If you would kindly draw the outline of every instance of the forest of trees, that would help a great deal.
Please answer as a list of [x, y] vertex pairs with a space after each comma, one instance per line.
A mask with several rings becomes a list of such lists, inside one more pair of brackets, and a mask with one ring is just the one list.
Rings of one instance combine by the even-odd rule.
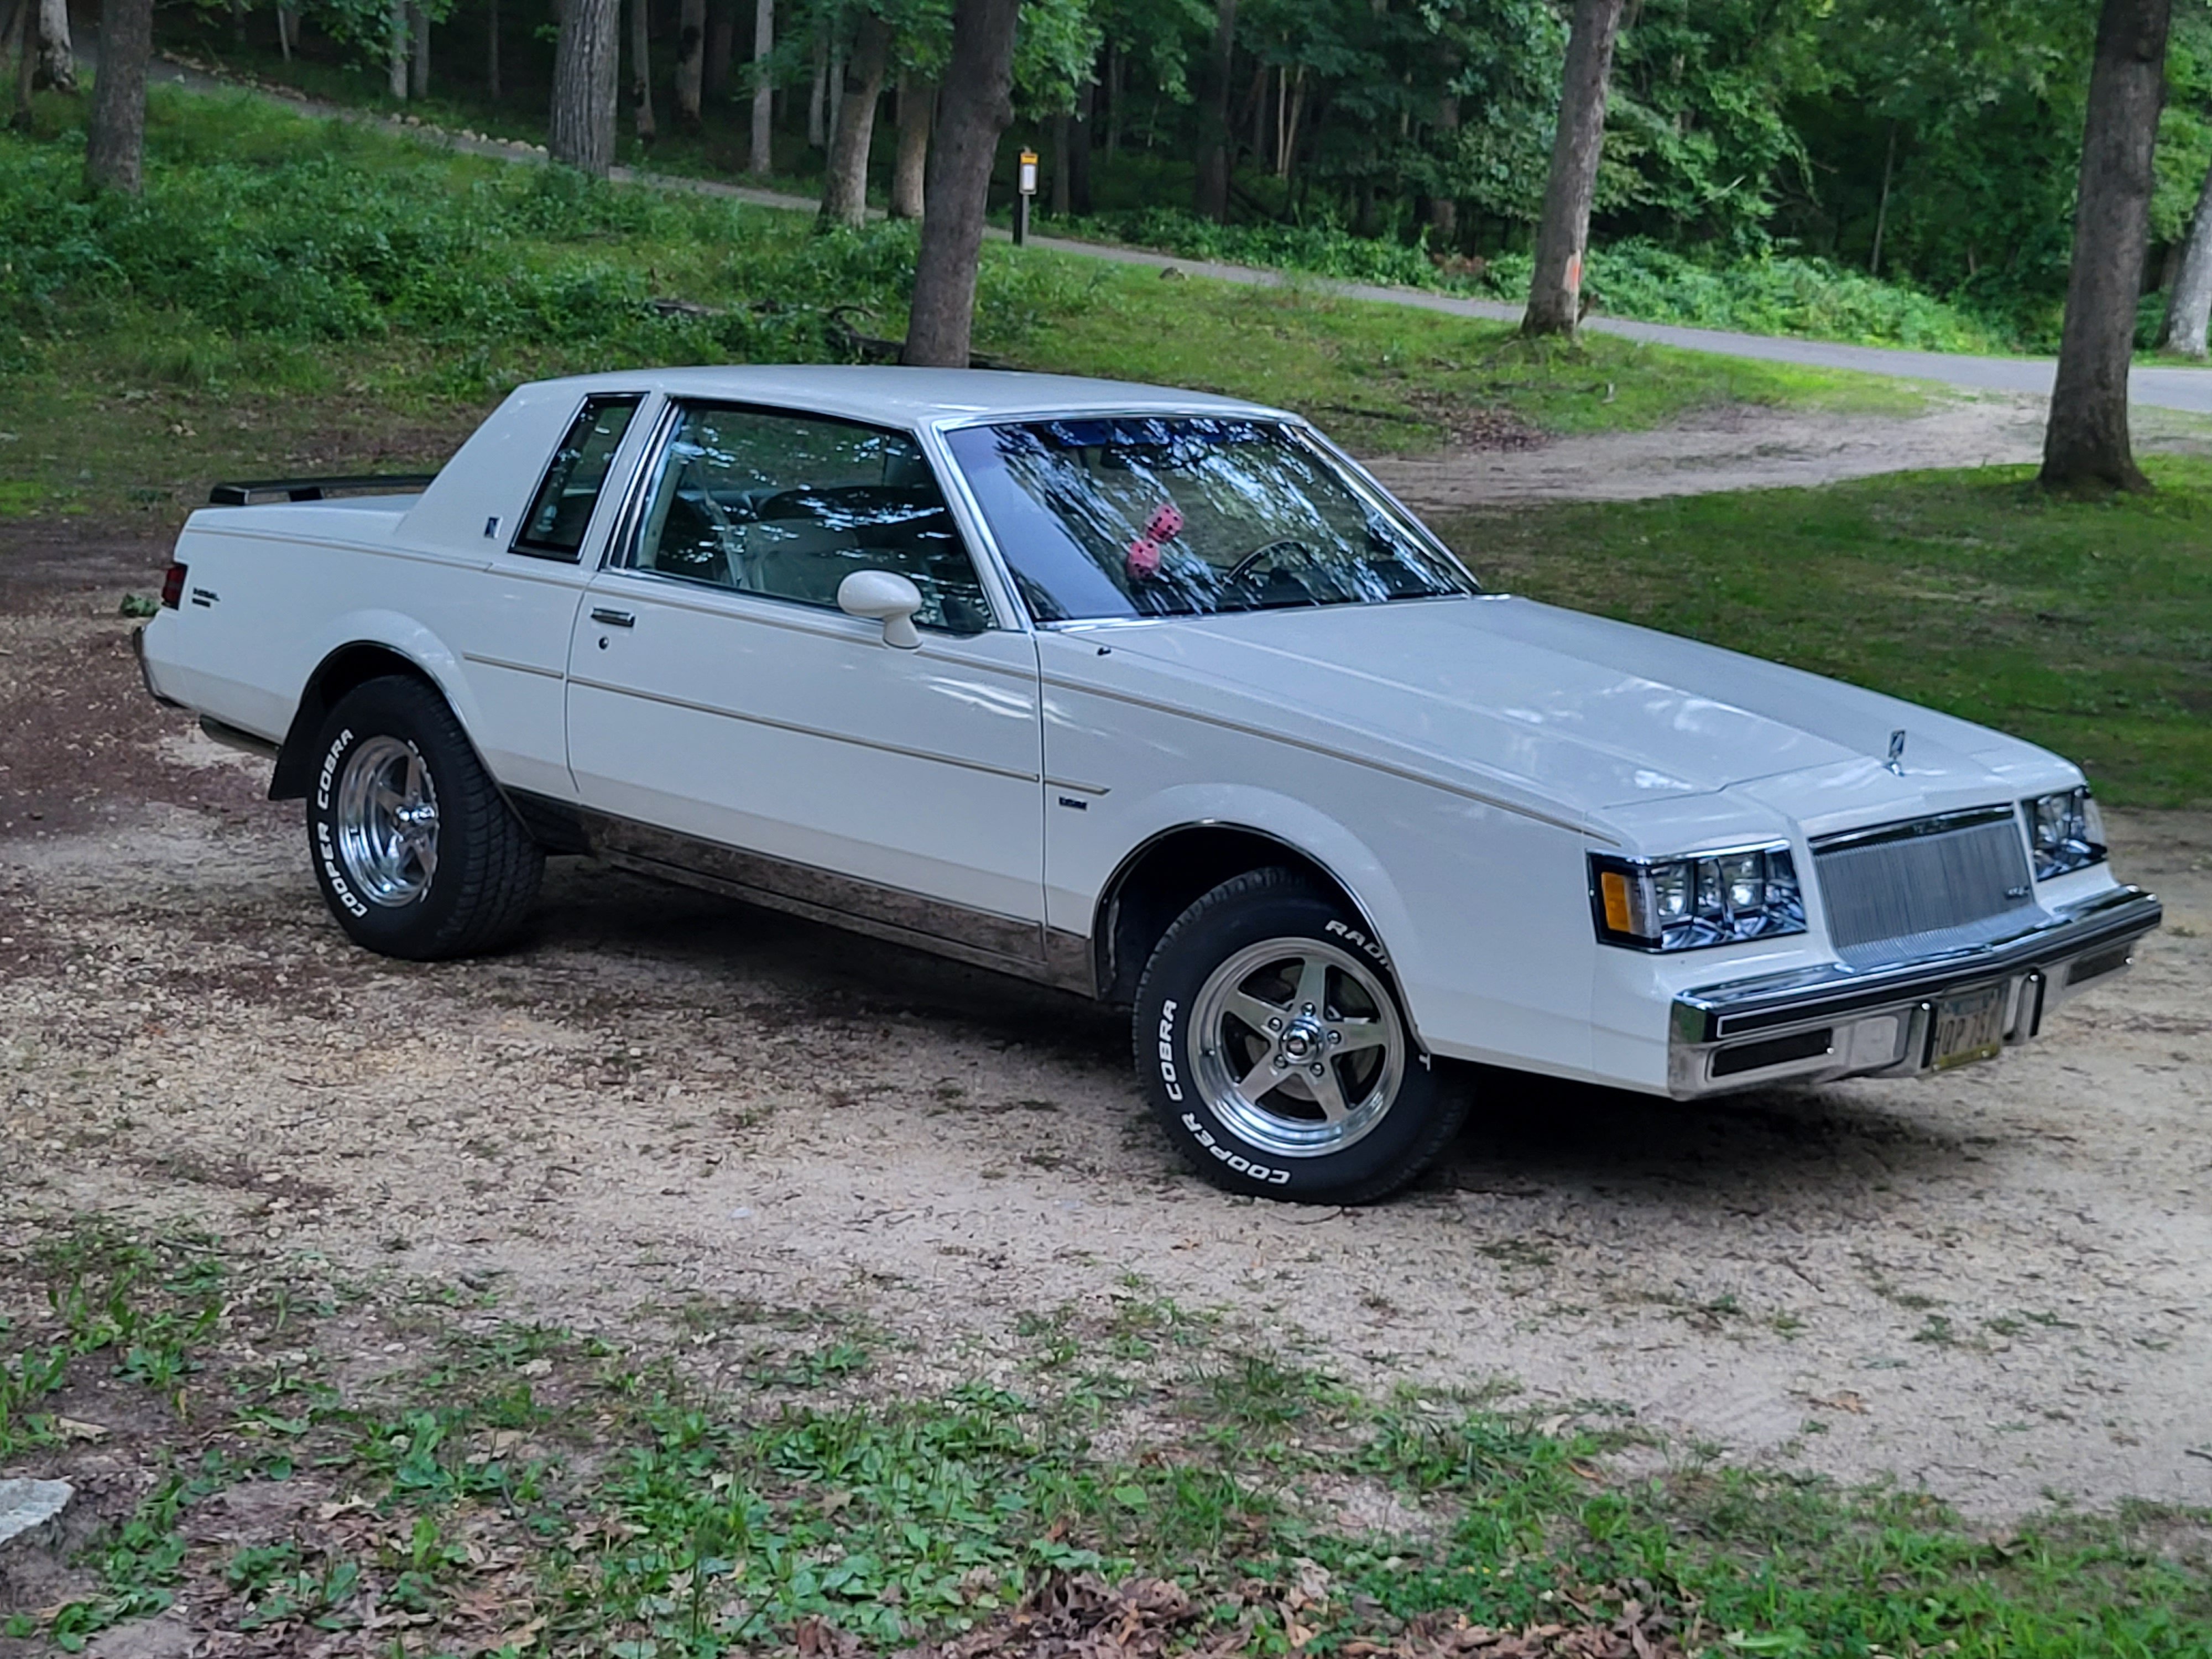
[[[946, 235], [965, 242], [1006, 188], [1013, 141], [1043, 150], [1050, 215], [1171, 210], [1209, 222], [1327, 227], [1471, 270], [1505, 255], [1533, 259], [1531, 328], [1575, 326], [1585, 247], [1652, 246], [1728, 271], [1784, 252], [1883, 276], [2007, 323], [2008, 337], [2048, 349], [2061, 340], [2080, 207], [2113, 207], [2095, 234], [2140, 219], [2145, 251], [2097, 288], [2106, 334], [2202, 355], [2212, 278], [2212, 11], [2203, 0], [307, 0], [293, 6], [163, 0], [155, 33], [213, 51], [255, 52], [349, 73], [382, 95], [536, 114], [558, 160], [604, 173], [623, 144], [686, 145], [720, 169], [814, 183], [828, 220], [858, 223], [871, 198], [924, 222], [922, 299]], [[2156, 60], [2095, 82], [2132, 109], [2099, 149], [2090, 95], [2100, 50], [2144, 57]], [[37, 74], [32, 37], [65, 0], [0, 0], [26, 41], [21, 84]], [[134, 32], [149, 0], [100, 0], [114, 21]], [[923, 215], [924, 181], [942, 164], [947, 215]], [[2076, 201], [2091, 175], [2118, 190]]]
[[[2099, 7], [2095, 0], [1625, 0], [1620, 18], [1590, 222], [1598, 246], [1638, 239], [1721, 264], [1790, 250], [1893, 278], [2002, 321], [2027, 343], [2055, 343], [2066, 285], [2074, 190]], [[1013, 61], [1013, 138], [1044, 153], [1047, 212], [1063, 216], [1164, 206], [1242, 222], [1328, 225], [1473, 260], [1531, 248], [1547, 187], [1572, 6], [1553, 0], [1022, 0]], [[588, 127], [611, 155], [617, 135], [706, 140], [731, 169], [829, 179], [848, 215], [865, 180], [876, 200], [918, 212], [921, 144], [951, 47], [951, 0], [573, 0], [605, 21], [588, 35], [622, 65]], [[543, 114], [551, 104], [559, 33], [553, 0], [306, 0], [292, 9], [169, 3], [156, 27], [223, 47], [242, 33], [257, 48], [358, 66], [393, 94], [465, 99]], [[2212, 156], [2212, 12], [2187, 0], [2174, 15], [2152, 215], [2153, 287], [2172, 280]]]

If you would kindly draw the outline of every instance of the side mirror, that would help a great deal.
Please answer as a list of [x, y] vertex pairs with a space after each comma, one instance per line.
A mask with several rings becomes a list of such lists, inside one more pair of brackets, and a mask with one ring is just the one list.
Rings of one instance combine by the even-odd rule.
[[884, 643], [899, 649], [915, 649], [921, 643], [921, 636], [912, 619], [923, 603], [920, 591], [909, 579], [890, 571], [863, 570], [846, 576], [836, 591], [839, 608], [848, 615], [882, 622]]

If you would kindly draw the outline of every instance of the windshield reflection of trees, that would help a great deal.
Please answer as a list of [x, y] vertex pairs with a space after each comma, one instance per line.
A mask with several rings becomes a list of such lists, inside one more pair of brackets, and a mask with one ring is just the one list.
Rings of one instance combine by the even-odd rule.
[[[1054, 515], [1139, 614], [1174, 614], [1383, 601], [1468, 591], [1430, 552], [1351, 489], [1330, 463], [1284, 428], [1251, 422], [1069, 421], [997, 430], [999, 453], [1012, 479]], [[1149, 534], [1168, 505], [1182, 516], [1181, 528], [1163, 539]], [[1157, 547], [1157, 565], [1133, 555], [1140, 543]]]

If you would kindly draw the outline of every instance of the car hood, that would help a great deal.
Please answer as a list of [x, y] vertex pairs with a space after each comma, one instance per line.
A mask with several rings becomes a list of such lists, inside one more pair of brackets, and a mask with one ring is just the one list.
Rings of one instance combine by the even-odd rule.
[[[1455, 782], [1482, 778], [1584, 814], [1705, 794], [1766, 779], [1803, 778], [1820, 802], [1858, 815], [1958, 795], [2002, 799], [2023, 775], [2042, 775], [2063, 763], [2029, 744], [1883, 695], [1678, 637], [1505, 595], [1246, 613], [1085, 629], [1113, 647], [1097, 665], [1103, 678], [1158, 677], [1190, 711], [1344, 748]], [[1766, 806], [1797, 816], [1808, 804], [1787, 787], [1750, 791]], [[1893, 731], [1907, 732], [1904, 775], [1883, 767]]]

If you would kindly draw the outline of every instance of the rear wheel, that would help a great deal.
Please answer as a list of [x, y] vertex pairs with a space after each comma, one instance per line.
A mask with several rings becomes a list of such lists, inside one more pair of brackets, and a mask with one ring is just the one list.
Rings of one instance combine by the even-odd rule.
[[1211, 890], [1182, 915], [1157, 946], [1138, 990], [1135, 1034], [1137, 1062], [1164, 1129], [1201, 1175], [1231, 1190], [1313, 1203], [1367, 1203], [1415, 1178], [1455, 1133], [1465, 1114], [1464, 1099], [1437, 1078], [1414, 1044], [1380, 948], [1344, 903], [1296, 872], [1278, 868], [1245, 873]]
[[335, 918], [356, 942], [383, 954], [416, 960], [451, 957], [491, 951], [512, 939], [525, 921], [542, 874], [544, 856], [486, 773], [449, 707], [434, 689], [410, 677], [391, 676], [368, 681], [346, 695], [327, 717], [316, 741], [316, 768], [306, 805], [309, 850], [319, 885]]

